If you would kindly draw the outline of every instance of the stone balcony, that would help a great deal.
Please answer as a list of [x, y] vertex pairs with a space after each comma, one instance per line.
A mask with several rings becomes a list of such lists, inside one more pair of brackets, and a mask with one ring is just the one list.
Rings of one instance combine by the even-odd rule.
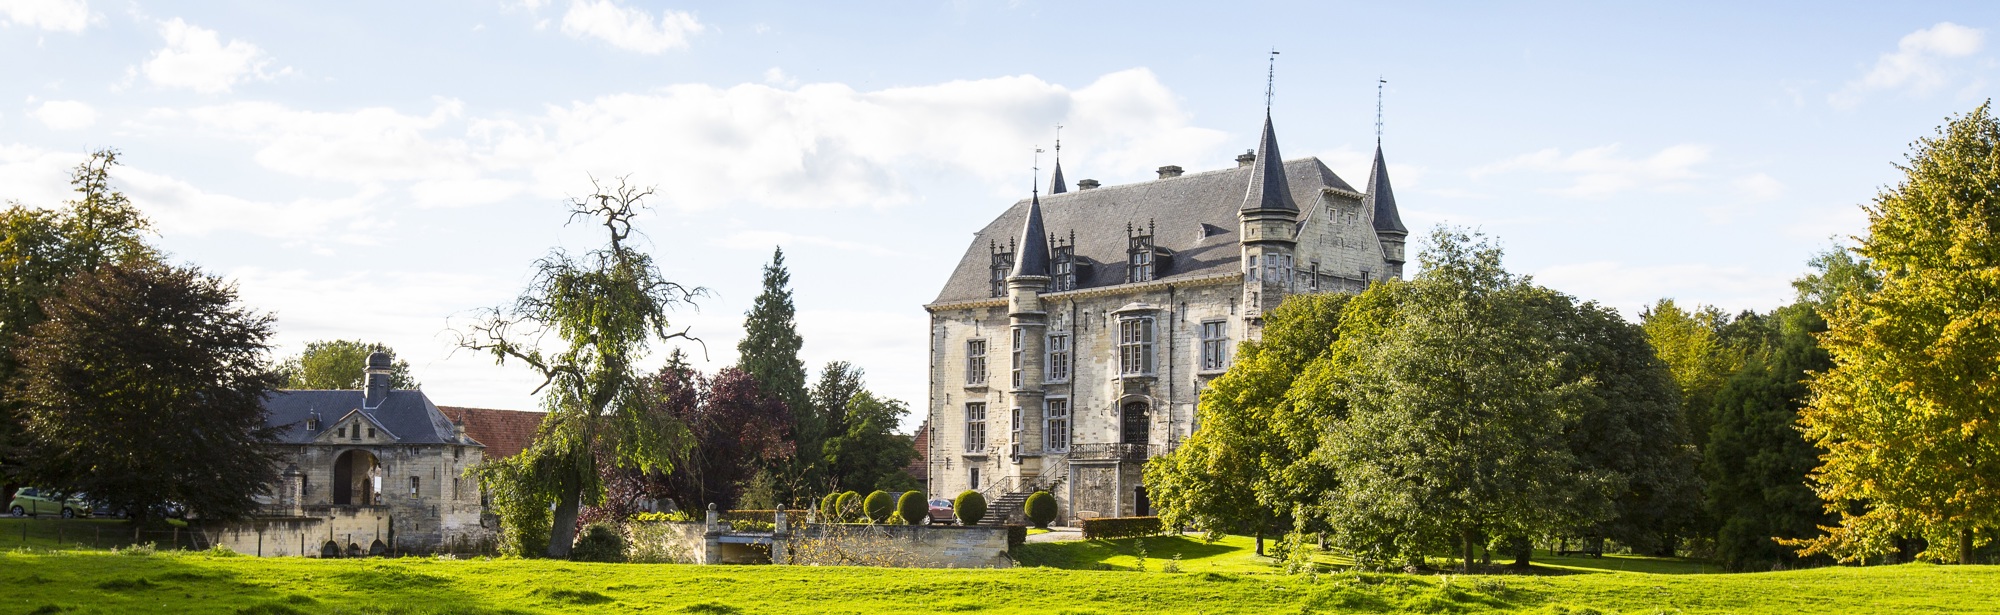
[[1073, 444], [1068, 454], [1068, 459], [1072, 461], [1143, 461], [1153, 456], [1164, 454], [1166, 450], [1165, 446], [1158, 445], [1119, 443], [1093, 443], [1089, 444]]

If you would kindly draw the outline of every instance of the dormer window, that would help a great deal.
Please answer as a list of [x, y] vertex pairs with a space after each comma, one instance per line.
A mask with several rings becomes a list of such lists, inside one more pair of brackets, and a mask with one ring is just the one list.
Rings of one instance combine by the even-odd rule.
[[992, 253], [990, 271], [990, 288], [991, 296], [997, 297], [1006, 296], [1006, 279], [1010, 273], [1013, 266], [1015, 252], [1012, 240], [1004, 250], [996, 242], [991, 242], [990, 247]]
[[1157, 256], [1152, 226], [1150, 222], [1148, 226], [1142, 229], [1128, 225], [1128, 251], [1126, 283], [1132, 283], [1150, 281], [1155, 279], [1157, 271]]
[[1056, 292], [1076, 290], [1077, 269], [1074, 248], [1074, 231], [1066, 244], [1061, 239], [1051, 236], [1051, 245], [1052, 275], [1050, 292]]
[[347, 436], [347, 428], [344, 426], [337, 429], [337, 437], [343, 438]]
[[315, 415], [307, 418], [305, 426], [306, 430], [310, 432], [319, 431], [321, 427], [319, 417]]

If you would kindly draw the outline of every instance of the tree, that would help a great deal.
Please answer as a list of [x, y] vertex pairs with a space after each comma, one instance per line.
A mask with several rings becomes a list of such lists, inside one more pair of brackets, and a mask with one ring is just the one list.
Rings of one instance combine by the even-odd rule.
[[[647, 397], [643, 377], [634, 366], [653, 342], [689, 337], [687, 330], [672, 331], [667, 312], [706, 292], [664, 279], [651, 257], [632, 247], [633, 222], [654, 190], [631, 187], [621, 178], [615, 187], [593, 181], [594, 194], [569, 201], [570, 222], [585, 218], [603, 227], [607, 243], [578, 258], [558, 248], [536, 262], [534, 279], [511, 306], [488, 309], [458, 340], [460, 347], [493, 354], [497, 362], [516, 361], [533, 369], [544, 380], [536, 390], [548, 412], [532, 445], [516, 456], [482, 465], [477, 471], [484, 484], [518, 480], [527, 486], [491, 492], [546, 497], [555, 503], [547, 555], [566, 558], [574, 542], [580, 508], [601, 502], [605, 491], [600, 462], [657, 473], [670, 471], [685, 438], [685, 427], [658, 420]], [[551, 333], [561, 342], [546, 350], [538, 344]]]
[[[866, 390], [864, 379], [864, 370], [845, 361], [831, 361], [822, 368], [817, 381], [810, 392], [815, 425], [825, 439], [839, 438], [848, 432], [847, 407], [853, 398]], [[847, 488], [837, 482], [842, 474], [841, 469], [830, 465], [831, 461], [822, 456], [813, 462], [824, 466], [824, 473], [834, 488]]]
[[385, 344], [364, 342], [357, 340], [323, 340], [308, 343], [301, 354], [287, 359], [277, 369], [286, 378], [285, 389], [356, 390], [363, 388], [366, 358], [374, 352], [385, 352], [391, 356], [391, 387], [398, 389], [415, 389], [421, 386], [410, 374], [410, 367], [407, 361], [395, 358], [395, 351]]
[[1704, 454], [1703, 471], [1707, 480], [1706, 509], [1715, 522], [1716, 555], [1732, 570], [1768, 569], [1800, 560], [1774, 540], [1810, 538], [1829, 520], [1808, 483], [1807, 475], [1817, 464], [1820, 450], [1801, 437], [1795, 425], [1809, 394], [1806, 380], [1811, 372], [1829, 369], [1832, 364], [1813, 336], [1825, 330], [1824, 322], [1809, 304], [1799, 303], [1780, 308], [1767, 315], [1747, 314], [1730, 323], [1728, 336], [1746, 341], [1744, 360], [1713, 397], [1712, 432]]
[[654, 381], [656, 413], [686, 427], [690, 440], [673, 473], [652, 475], [661, 486], [659, 494], [673, 499], [684, 510], [699, 510], [711, 503], [725, 509], [734, 507], [754, 475], [773, 462], [793, 455], [792, 443], [786, 440], [792, 416], [782, 403], [764, 393], [750, 375], [733, 367], [721, 369], [713, 379], [703, 377], [685, 362], [685, 355], [676, 350]]
[[824, 445], [824, 459], [833, 479], [844, 489], [898, 491], [919, 488], [920, 484], [905, 470], [916, 453], [911, 437], [894, 433], [902, 418], [909, 413], [907, 405], [902, 401], [883, 398], [863, 390], [849, 399], [846, 412], [847, 431], [826, 441]]
[[54, 491], [83, 492], [142, 517], [170, 500], [205, 518], [229, 520], [248, 516], [274, 476], [276, 430], [265, 425], [263, 399], [281, 381], [265, 364], [273, 318], [237, 306], [234, 286], [193, 269], [139, 262], [128, 264], [101, 264], [96, 272], [75, 276], [42, 305], [48, 318], [24, 335], [13, 355], [20, 368], [7, 400], [23, 410], [28, 448], [23, 477]]
[[[106, 263], [130, 263], [154, 260], [157, 253], [142, 240], [152, 227], [135, 206], [109, 183], [111, 168], [117, 165], [118, 151], [107, 149], [95, 151], [72, 172], [70, 183], [78, 196], [55, 209], [37, 209], [12, 201], [0, 213], [0, 386], [13, 381], [20, 366], [15, 359], [18, 340], [34, 326], [46, 320], [41, 302], [56, 295], [62, 283], [78, 275], [92, 273]], [[22, 459], [19, 409], [0, 398], [0, 483], [9, 483]]]
[[[797, 356], [804, 342], [796, 329], [794, 306], [783, 251], [775, 248], [771, 262], [763, 267], [763, 290], [755, 299], [745, 318], [745, 335], [738, 345], [739, 359], [737, 367], [751, 376], [765, 393], [781, 401], [793, 416], [792, 440], [801, 451], [820, 451], [826, 434], [817, 418], [806, 386], [807, 378], [803, 363]], [[794, 500], [815, 489], [828, 487], [815, 455], [798, 455], [772, 467], [785, 478], [781, 483], [784, 500]]]
[[1149, 460], [1144, 480], [1166, 526], [1190, 525], [1214, 538], [1229, 532], [1255, 533], [1261, 555], [1264, 539], [1291, 510], [1294, 502], [1315, 500], [1331, 487], [1327, 464], [1312, 458], [1324, 430], [1341, 415], [1341, 398], [1326, 393], [1327, 379], [1300, 377], [1332, 352], [1350, 297], [1337, 294], [1294, 295], [1267, 315], [1262, 339], [1239, 344], [1234, 365], [1202, 392], [1197, 412], [1200, 428], [1174, 452]]
[[1588, 382], [1565, 379], [1560, 366], [1569, 359], [1537, 312], [1538, 288], [1501, 268], [1499, 248], [1463, 233], [1438, 229], [1420, 259], [1425, 267], [1407, 287], [1385, 327], [1342, 338], [1352, 368], [1339, 376], [1350, 393], [1347, 418], [1327, 434], [1327, 454], [1340, 462], [1335, 468], [1338, 483], [1327, 506], [1335, 538], [1362, 559], [1378, 562], [1410, 560], [1451, 544], [1459, 547], [1469, 569], [1475, 544], [1485, 535], [1537, 536], [1609, 517], [1602, 500], [1612, 491], [1610, 472], [1585, 466], [1573, 455], [1567, 436], [1579, 422]]
[[1728, 346], [1719, 333], [1729, 322], [1727, 315], [1714, 306], [1699, 306], [1692, 312], [1681, 309], [1672, 299], [1662, 299], [1640, 313], [1642, 326], [1649, 343], [1661, 361], [1665, 362], [1679, 390], [1685, 423], [1698, 451], [1706, 446], [1710, 421], [1708, 412], [1716, 391], [1740, 363], [1741, 352]]
[[2000, 275], [2000, 168], [2000, 123], [1990, 113], [1990, 102], [1953, 119], [1934, 136], [1917, 141], [1899, 184], [1883, 191], [1867, 209], [1871, 225], [1856, 249], [1880, 283], [1877, 289], [1840, 298], [1826, 315], [1829, 330], [1820, 338], [1834, 365], [1811, 380], [1812, 400], [1799, 421], [1807, 436], [1826, 451], [1813, 475], [1816, 491], [1840, 522], [1819, 538], [1788, 542], [1807, 554], [1826, 554], [1848, 562], [1890, 552], [1897, 536], [1921, 536], [1929, 546], [1922, 557], [1971, 563], [1975, 546], [1992, 538], [1983, 531], [2000, 525], [2000, 446], [2000, 386], [1996, 386], [1995, 358], [2000, 350]]

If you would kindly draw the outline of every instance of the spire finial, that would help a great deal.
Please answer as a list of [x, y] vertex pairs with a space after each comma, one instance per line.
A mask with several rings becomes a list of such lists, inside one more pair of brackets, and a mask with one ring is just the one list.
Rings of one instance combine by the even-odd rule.
[[1377, 143], [1379, 148], [1382, 142], [1383, 122], [1383, 88], [1387, 82], [1385, 78], [1378, 76], [1378, 103], [1376, 129], [1377, 129]]
[[1055, 125], [1056, 132], [1054, 150], [1056, 159], [1059, 161], [1060, 157], [1060, 151], [1061, 147], [1060, 142], [1060, 132], [1063, 127], [1060, 123]]
[[1034, 149], [1034, 160], [1032, 168], [1031, 185], [1031, 193], [1038, 197], [1039, 191], [1038, 183], [1039, 181], [1039, 154], [1045, 151], [1037, 145]]
[[1270, 113], [1274, 96], [1275, 70], [1275, 60], [1279, 53], [1274, 47], [1269, 55], [1269, 67], [1267, 73], [1267, 88], [1266, 95], [1267, 117]]

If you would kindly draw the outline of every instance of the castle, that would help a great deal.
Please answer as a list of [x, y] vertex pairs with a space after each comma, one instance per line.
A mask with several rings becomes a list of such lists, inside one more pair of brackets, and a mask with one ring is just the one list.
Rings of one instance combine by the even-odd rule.
[[1185, 174], [1179, 166], [1160, 167], [1158, 180], [1108, 187], [1086, 179], [1068, 191], [1058, 157], [1046, 200], [1035, 195], [1015, 204], [979, 231], [937, 298], [930, 305], [930, 382], [926, 460], [930, 495], [947, 498], [968, 489], [984, 493], [1003, 518], [1034, 490], [1047, 490], [1057, 497], [1061, 519], [1145, 515], [1153, 512], [1140, 476], [1146, 459], [1169, 452], [1198, 428], [1195, 407], [1200, 391], [1230, 366], [1236, 342], [1259, 338], [1263, 314], [1294, 293], [1359, 292], [1372, 282], [1402, 277], [1407, 231], [1399, 217], [1379, 141], [1365, 192], [1357, 191], [1316, 158], [1282, 160], [1268, 108], [1258, 145], [1231, 169]]

